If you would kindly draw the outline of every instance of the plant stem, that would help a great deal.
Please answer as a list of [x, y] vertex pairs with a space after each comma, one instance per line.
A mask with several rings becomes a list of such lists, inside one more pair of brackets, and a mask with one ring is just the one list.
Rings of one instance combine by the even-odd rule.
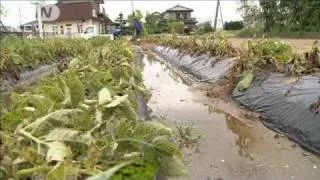
[[47, 145], [47, 144], [37, 138], [33, 136], [29, 133], [22, 129], [19, 129], [19, 132], [26, 137], [34, 141], [38, 144], [42, 144]]
[[43, 165], [45, 166], [39, 166], [32, 168], [28, 169], [24, 169], [20, 170], [16, 173], [18, 176], [22, 176], [28, 174], [30, 174], [36, 172], [46, 172], [50, 170], [51, 168], [47, 166]]

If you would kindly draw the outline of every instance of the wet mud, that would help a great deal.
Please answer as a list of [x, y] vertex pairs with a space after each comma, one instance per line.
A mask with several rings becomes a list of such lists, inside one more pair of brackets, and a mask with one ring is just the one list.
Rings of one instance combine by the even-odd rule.
[[270, 130], [263, 126], [259, 120], [258, 115], [242, 109], [236, 103], [231, 100], [226, 101], [216, 97], [208, 97], [207, 95], [211, 85], [206, 83], [185, 83], [184, 78], [181, 78], [181, 74], [177, 73], [160, 60], [150, 56], [144, 55], [142, 62], [143, 78], [145, 86], [150, 90], [151, 96], [148, 105], [154, 114], [165, 118], [168, 123], [173, 125], [178, 124], [193, 125], [204, 137], [200, 142], [200, 152], [184, 151], [190, 172], [189, 176], [178, 179], [200, 179], [211, 180], [218, 179], [253, 180], [257, 179], [262, 180], [276, 180], [291, 179], [316, 180], [320, 179], [320, 159], [299, 147], [299, 146], [285, 137]]

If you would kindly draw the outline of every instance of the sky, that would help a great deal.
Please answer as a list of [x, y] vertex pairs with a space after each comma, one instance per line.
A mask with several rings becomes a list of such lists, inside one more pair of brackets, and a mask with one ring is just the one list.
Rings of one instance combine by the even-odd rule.
[[[178, 4], [193, 9], [192, 17], [197, 17], [198, 22], [211, 21], [213, 22], [214, 20], [216, 5], [216, 0], [197, 1], [193, 0], [185, 1], [180, 0], [178, 1], [171, 1], [165, 0], [161, 1], [151, 0], [133, 0], [133, 5], [134, 9], [140, 9], [144, 14], [147, 12], [153, 12], [155, 11], [162, 12]], [[0, 0], [2, 6], [4, 6], [7, 11], [6, 15], [1, 17], [1, 21], [7, 26], [11, 26], [16, 27], [20, 25], [20, 19], [22, 24], [35, 20], [35, 7], [31, 3], [37, 0], [22, 1], [14, 0]], [[131, 13], [131, 1], [125, 0], [105, 0], [105, 5], [104, 5], [106, 13], [111, 20], [115, 20], [121, 11], [125, 17]], [[240, 5], [239, 0], [221, 0], [222, 13], [223, 21], [237, 20], [241, 20], [241, 16], [237, 9]], [[222, 23], [221, 18], [219, 13], [218, 27], [222, 27]], [[46, 1], [46, 4], [51, 4], [56, 1]]]

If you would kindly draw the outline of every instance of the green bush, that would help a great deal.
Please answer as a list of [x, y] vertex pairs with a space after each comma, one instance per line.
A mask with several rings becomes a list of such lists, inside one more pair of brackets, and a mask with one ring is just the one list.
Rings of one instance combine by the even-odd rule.
[[184, 33], [184, 22], [178, 21], [174, 21], [176, 22], [168, 22], [168, 24], [169, 32], [173, 33], [177, 33], [182, 34]]
[[224, 25], [223, 29], [226, 30], [239, 30], [243, 29], [244, 26], [242, 21], [228, 21], [230, 22], [225, 22]]

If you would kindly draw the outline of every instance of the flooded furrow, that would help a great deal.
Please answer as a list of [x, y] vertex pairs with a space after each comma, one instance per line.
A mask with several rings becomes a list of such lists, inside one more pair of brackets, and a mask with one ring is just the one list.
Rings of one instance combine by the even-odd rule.
[[144, 84], [152, 93], [148, 105], [156, 115], [163, 117], [171, 124], [184, 124], [193, 125], [204, 137], [200, 143], [200, 152], [196, 153], [192, 152], [185, 152], [189, 164], [190, 176], [179, 179], [200, 179], [211, 180], [218, 179], [253, 180], [257, 179], [262, 180], [276, 180], [291, 179], [316, 180], [320, 179], [320, 162], [319, 158], [305, 151], [295, 144], [284, 137], [262, 126], [258, 120], [248, 119], [242, 119], [238, 116], [240, 109], [231, 103], [218, 102], [205, 96], [199, 87], [203, 84], [196, 83], [192, 85], [187, 85], [180, 77], [165, 65], [156, 60], [149, 58], [145, 55], [142, 63]]

